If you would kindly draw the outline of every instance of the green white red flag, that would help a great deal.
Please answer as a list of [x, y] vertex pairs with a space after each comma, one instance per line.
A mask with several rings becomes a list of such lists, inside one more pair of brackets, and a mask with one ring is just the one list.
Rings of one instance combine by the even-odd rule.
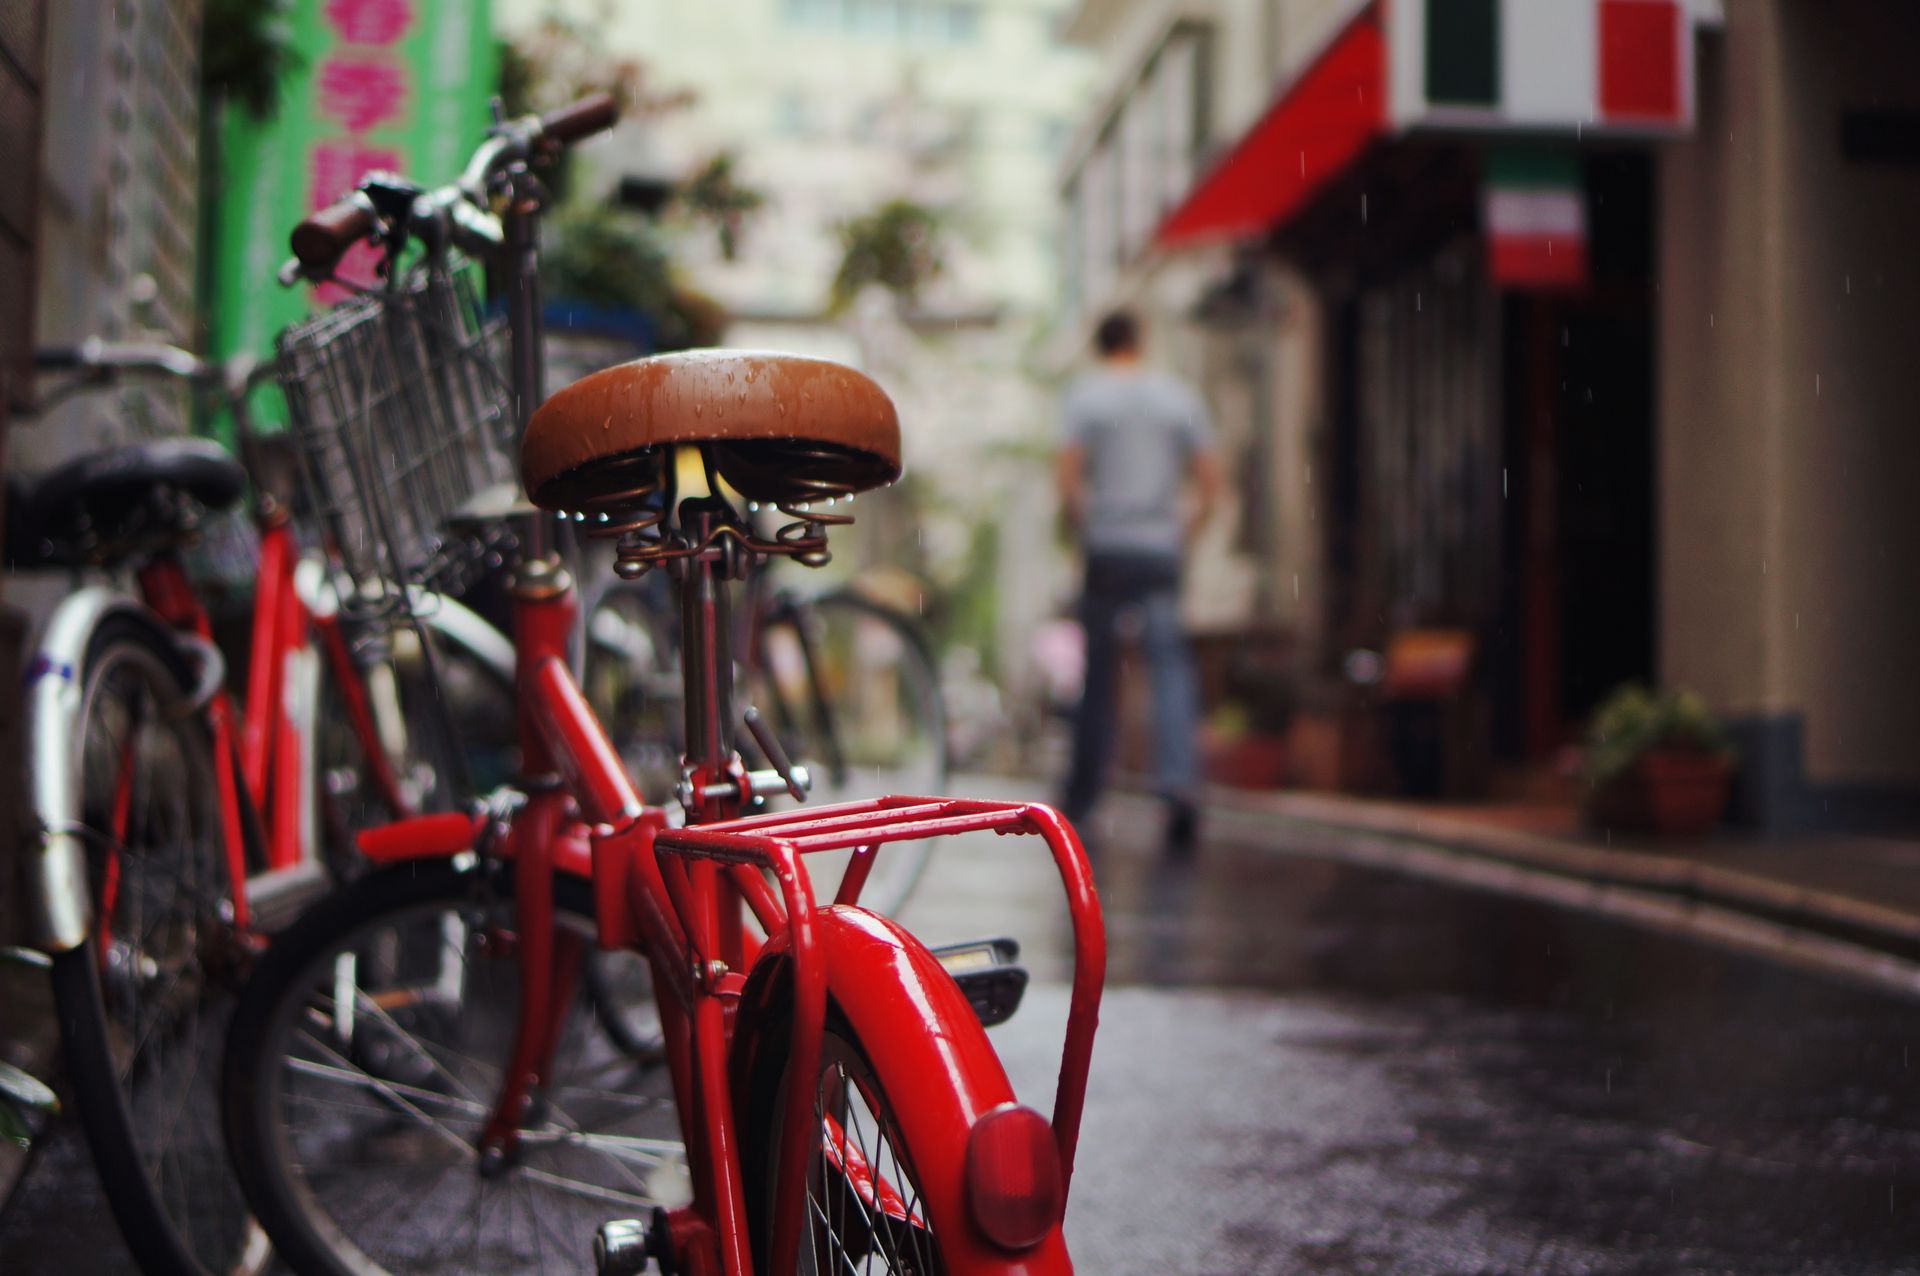
[[1541, 128], [1644, 133], [1684, 130], [1692, 123], [1694, 14], [1689, 0], [1393, 0], [1391, 14], [1393, 120], [1399, 125]]
[[1487, 148], [1483, 192], [1483, 226], [1489, 277], [1497, 286], [1514, 289], [1558, 289], [1579, 287], [1586, 282], [1588, 271], [1586, 204], [1578, 151], [1572, 148], [1526, 145], [1498, 145]]

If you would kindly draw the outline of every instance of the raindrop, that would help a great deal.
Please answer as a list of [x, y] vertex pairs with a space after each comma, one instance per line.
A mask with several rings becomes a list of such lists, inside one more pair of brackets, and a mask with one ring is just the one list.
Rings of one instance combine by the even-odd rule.
[[1503, 499], [1507, 499], [1510, 493], [1509, 470], [1507, 467], [1503, 467], [1502, 474], [1502, 487]]
[[1361, 221], [1363, 225], [1368, 224], [1369, 216], [1369, 206], [1367, 193], [1363, 192], [1361, 198]]
[[1293, 574], [1293, 595], [1295, 600], [1298, 601], [1300, 596], [1300, 582], [1299, 573]]
[[1709, 314], [1709, 325], [1710, 329], [1715, 327], [1715, 314], [1711, 311]]
[[1816, 373], [1815, 380], [1815, 391], [1816, 397], [1819, 397], [1821, 393], [1821, 378], [1820, 374]]

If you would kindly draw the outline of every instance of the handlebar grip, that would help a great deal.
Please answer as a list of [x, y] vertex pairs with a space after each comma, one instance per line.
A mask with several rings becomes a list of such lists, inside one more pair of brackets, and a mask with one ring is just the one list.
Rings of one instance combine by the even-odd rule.
[[86, 362], [82, 351], [79, 347], [68, 346], [64, 347], [41, 347], [35, 349], [33, 357], [34, 365], [37, 369], [45, 371], [67, 370], [84, 366]]
[[570, 144], [611, 127], [618, 120], [619, 110], [616, 100], [609, 93], [599, 92], [539, 117], [543, 138], [565, 144]]
[[289, 247], [306, 272], [322, 276], [331, 274], [341, 257], [357, 242], [373, 232], [377, 225], [374, 213], [357, 197], [349, 196], [308, 216], [292, 229]]

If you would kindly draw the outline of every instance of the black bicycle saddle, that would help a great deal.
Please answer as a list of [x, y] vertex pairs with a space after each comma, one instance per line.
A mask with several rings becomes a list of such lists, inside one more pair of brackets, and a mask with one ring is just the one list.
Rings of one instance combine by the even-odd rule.
[[222, 510], [236, 502], [247, 486], [245, 471], [225, 450], [211, 440], [181, 437], [117, 446], [74, 458], [36, 477], [12, 473], [6, 475], [6, 564], [13, 568], [111, 566], [134, 555], [181, 543], [192, 533], [203, 510]]

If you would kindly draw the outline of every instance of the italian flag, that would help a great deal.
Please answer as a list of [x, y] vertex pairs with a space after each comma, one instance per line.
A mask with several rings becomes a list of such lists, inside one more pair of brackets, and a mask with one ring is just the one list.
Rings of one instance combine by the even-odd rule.
[[1654, 133], [1688, 128], [1693, 116], [1693, 21], [1682, 0], [1395, 0], [1396, 104], [1402, 123], [1449, 121], [1533, 128], [1564, 127]]
[[1551, 289], [1580, 287], [1587, 280], [1587, 219], [1578, 153], [1575, 149], [1517, 145], [1489, 147], [1486, 156], [1483, 214], [1489, 276], [1496, 286], [1514, 289]]

